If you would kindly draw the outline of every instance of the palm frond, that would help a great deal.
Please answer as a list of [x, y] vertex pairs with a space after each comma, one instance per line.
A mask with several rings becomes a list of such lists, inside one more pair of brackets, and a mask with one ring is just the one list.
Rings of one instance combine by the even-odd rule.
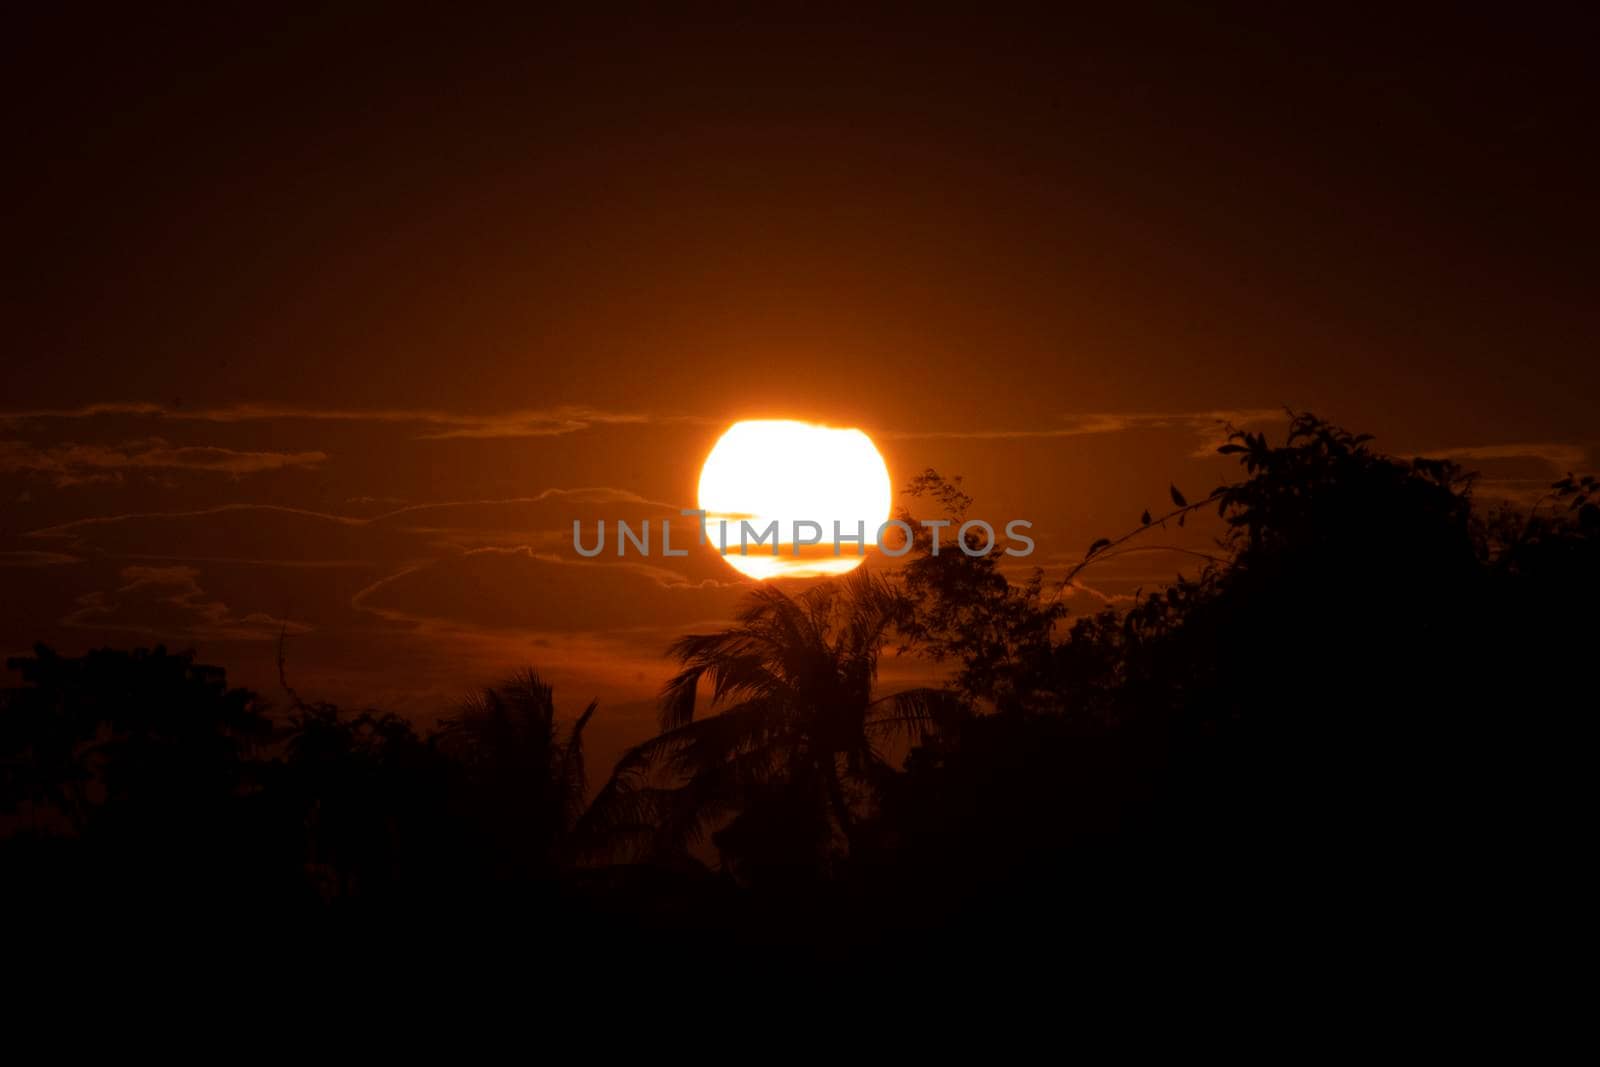
[[588, 789], [587, 773], [582, 740], [583, 731], [598, 708], [598, 700], [592, 700], [573, 725], [562, 755], [561, 780], [564, 806], [563, 825], [569, 827], [575, 825], [585, 809]]
[[865, 723], [866, 732], [875, 735], [903, 735], [918, 743], [951, 729], [958, 723], [971, 715], [971, 709], [961, 697], [950, 690], [928, 687], [922, 687], [888, 695], [873, 702], [873, 706], [887, 705], [887, 710], [868, 717]]
[[770, 654], [745, 632], [736, 630], [712, 635], [689, 635], [674, 642], [668, 652], [685, 668], [667, 682], [661, 693], [658, 716], [664, 732], [684, 725], [694, 719], [699, 684], [702, 678], [710, 682], [712, 703], [717, 704], [734, 697], [770, 694], [783, 688], [785, 682], [769, 669]]
[[[700, 838], [711, 821], [802, 783], [818, 782], [815, 803], [836, 809], [848, 838], [851, 807], [860, 800], [842, 795], [846, 785], [871, 795], [889, 769], [871, 737], [898, 733], [927, 738], [964, 710], [950, 693], [920, 689], [873, 701], [879, 653], [902, 607], [887, 579], [860, 568], [844, 579], [814, 584], [795, 597], [770, 584], [752, 590], [739, 609], [734, 626], [717, 633], [682, 636], [667, 649], [680, 668], [661, 690], [658, 708], [661, 735], [627, 752], [582, 819], [585, 832], [620, 849], [682, 849]], [[702, 683], [713, 714], [698, 714]]]

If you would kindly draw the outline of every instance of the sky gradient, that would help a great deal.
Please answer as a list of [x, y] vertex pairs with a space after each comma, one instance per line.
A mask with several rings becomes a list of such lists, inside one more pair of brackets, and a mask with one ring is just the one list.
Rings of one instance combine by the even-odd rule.
[[[983, 518], [1033, 521], [1038, 565], [1059, 576], [1096, 537], [1124, 532], [1174, 484], [1201, 496], [1230, 470], [1212, 451], [1228, 425], [1270, 429], [1292, 407], [1374, 434], [1388, 451], [1455, 458], [1481, 473], [1483, 495], [1523, 500], [1558, 473], [1594, 465], [1596, 388], [1594, 78], [1584, 27], [1459, 13], [1231, 22], [1176, 5], [1132, 22], [990, 16], [978, 25], [906, 9], [866, 16], [644, 15], [453, 28], [374, 12], [201, 21], [146, 13], [13, 16], [2, 64], [9, 149], [0, 214], [8, 256], [0, 429], [0, 561], [7, 602], [0, 647], [176, 644], [270, 691], [280, 634], [301, 693], [430, 716], [470, 688], [531, 663], [575, 706], [599, 695], [620, 734], [646, 731], [672, 637], [725, 620], [747, 582], [704, 551], [680, 560], [580, 560], [569, 546], [572, 520], [660, 518], [692, 505], [701, 462], [724, 428], [742, 418], [793, 418], [867, 431], [899, 486], [927, 467], [962, 476]], [[1124, 560], [1069, 596], [1082, 611], [1170, 578], [1184, 560], [1155, 553]], [[1200, 548], [1216, 531], [1199, 525], [1165, 542]]]

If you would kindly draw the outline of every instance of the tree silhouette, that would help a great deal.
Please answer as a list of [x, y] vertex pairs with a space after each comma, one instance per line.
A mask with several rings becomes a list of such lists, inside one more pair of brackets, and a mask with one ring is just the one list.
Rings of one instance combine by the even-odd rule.
[[329, 704], [298, 702], [287, 724], [283, 756], [270, 768], [277, 778], [278, 824], [293, 830], [296, 851], [311, 889], [325, 902], [395, 901], [423, 890], [412, 886], [420, 876], [433, 874], [436, 860], [458, 861], [452, 850], [440, 847], [452, 837], [447, 826], [448, 766], [405, 719], [371, 711], [352, 716]]
[[[660, 702], [661, 735], [627, 752], [591, 809], [590, 826], [637, 851], [684, 853], [712, 823], [727, 820], [713, 838], [730, 870], [753, 882], [777, 875], [811, 878], [827, 872], [840, 857], [863, 846], [860, 816], [873, 803], [879, 782], [890, 770], [883, 747], [896, 738], [923, 739], [962, 717], [962, 704], [943, 690], [918, 688], [887, 695], [874, 694], [879, 657], [897, 613], [897, 600], [881, 579], [862, 569], [841, 580], [817, 585], [793, 597], [771, 585], [752, 591], [734, 626], [721, 632], [683, 637], [669, 650], [684, 668], [665, 685]], [[708, 683], [715, 714], [696, 718], [701, 682]]]
[[426, 897], [436, 902], [484, 893], [527, 893], [551, 888], [574, 859], [576, 847], [571, 835], [587, 793], [581, 734], [598, 707], [592, 702], [569, 728], [556, 717], [553, 690], [531, 670], [470, 696], [426, 738], [397, 716], [371, 712], [350, 716], [331, 705], [306, 703], [290, 690], [296, 709], [288, 724], [284, 761], [278, 768], [293, 818], [305, 827], [305, 868], [323, 899], [399, 900]]
[[172, 885], [183, 885], [187, 900], [220, 893], [253, 894], [263, 853], [252, 822], [260, 786], [256, 757], [271, 738], [271, 726], [260, 703], [249, 692], [228, 688], [222, 670], [194, 664], [192, 654], [170, 654], [164, 647], [126, 652], [103, 649], [70, 659], [40, 645], [33, 656], [12, 659], [8, 665], [22, 675], [24, 685], [7, 691], [0, 706], [0, 790], [6, 809], [21, 816], [33, 858], [12, 882], [32, 881], [40, 894], [66, 900], [94, 892], [97, 882], [116, 885], [127, 900], [159, 902]]
[[[912, 480], [905, 495], [937, 501], [947, 525], [938, 530], [922, 525], [903, 508], [899, 515], [914, 531], [905, 566], [900, 570], [895, 630], [905, 650], [915, 650], [937, 661], [957, 664], [953, 687], [971, 702], [992, 706], [1003, 713], [1020, 714], [1036, 707], [1050, 655], [1052, 630], [1065, 613], [1065, 606], [1043, 597], [1043, 575], [1038, 570], [1022, 585], [1013, 585], [999, 569], [1003, 546], [997, 544], [985, 555], [968, 555], [954, 542], [971, 502], [958, 477], [947, 480], [931, 469]], [[974, 551], [982, 546], [982, 537], [975, 531], [970, 534]], [[934, 539], [942, 534], [936, 553]]]
[[[1070, 901], [1107, 870], [1122, 872], [1093, 907], [1121, 906], [1182, 873], [1192, 904], [1239, 917], [1240, 901], [1251, 900], [1253, 923], [1336, 903], [1338, 920], [1353, 930], [1385, 910], [1432, 899], [1441, 918], [1471, 906], [1485, 856], [1528, 858], [1531, 840], [1555, 856], [1581, 802], [1563, 752], [1581, 751], [1575, 709], [1585, 704], [1583, 658], [1598, 639], [1595, 601], [1600, 522], [1593, 479], [1563, 478], [1535, 516], [1489, 522], [1473, 509], [1471, 476], [1447, 461], [1387, 457], [1356, 436], [1308, 415], [1294, 415], [1281, 445], [1260, 434], [1234, 433], [1222, 452], [1238, 457], [1244, 477], [1193, 503], [1174, 493], [1175, 511], [1094, 543], [1067, 583], [1167, 522], [1215, 507], [1226, 533], [1202, 570], [1121, 610], [1106, 610], [1055, 628], [1045, 658], [1031, 657], [1031, 716], [977, 718], [954, 740], [916, 752], [884, 803], [885, 837], [906, 843], [900, 871], [921, 885], [964, 884], [970, 870], [988, 869], [993, 900], [1038, 889]], [[950, 583], [913, 587], [913, 616], [944, 618], [982, 612], [988, 593], [953, 600]], [[961, 647], [935, 631], [930, 655]], [[1251, 883], [1279, 886], [1269, 898], [1252, 892]], [[1114, 863], [1099, 850], [1116, 841]]]
[[[1529, 509], [1481, 507], [1470, 474], [1447, 462], [1384, 456], [1363, 436], [1296, 414], [1284, 440], [1234, 432], [1222, 453], [1238, 458], [1240, 476], [1203, 497], [1168, 486], [1173, 509], [1095, 542], [1058, 582], [1009, 582], [994, 558], [932, 549], [921, 529], [902, 568], [888, 578], [865, 569], [793, 594], [777, 584], [757, 587], [727, 630], [681, 638], [670, 648], [679, 668], [661, 692], [659, 735], [627, 751], [587, 808], [583, 738], [596, 706], [562, 722], [550, 687], [530, 672], [481, 691], [426, 734], [398, 716], [290, 699], [281, 710], [228, 685], [222, 671], [161, 649], [62, 656], [46, 648], [11, 662], [22, 684], [0, 692], [0, 884], [9, 895], [80, 916], [118, 907], [240, 916], [382, 912], [453, 924], [520, 915], [551, 951], [596, 941], [643, 954], [678, 930], [674, 951], [775, 940], [802, 951], [877, 952], [898, 929], [897, 949], [939, 957], [1143, 930], [1174, 938], [1199, 930], [1285, 930], [1356, 941], [1403, 916], [1407, 938], [1449, 945], [1496, 913], [1534, 928], [1576, 896], [1587, 815], [1594, 650], [1600, 639], [1600, 481], [1570, 474]], [[1124, 552], [1165, 550], [1155, 532], [1215, 510], [1223, 530], [1199, 570], [1116, 610], [1068, 618], [1060, 591]], [[880, 656], [891, 644], [956, 667], [951, 690], [876, 691]], [[958, 523], [970, 503], [959, 482], [927, 471], [911, 488]], [[721, 858], [721, 874], [707, 871], [707, 838]]]
[[462, 814], [487, 837], [488, 854], [495, 857], [497, 877], [521, 879], [548, 877], [575, 858], [578, 847], [572, 835], [586, 804], [588, 790], [582, 740], [584, 729], [599, 707], [592, 701], [569, 727], [563, 727], [556, 715], [552, 688], [530, 670], [468, 698], [454, 717], [443, 721], [432, 742], [457, 770]]

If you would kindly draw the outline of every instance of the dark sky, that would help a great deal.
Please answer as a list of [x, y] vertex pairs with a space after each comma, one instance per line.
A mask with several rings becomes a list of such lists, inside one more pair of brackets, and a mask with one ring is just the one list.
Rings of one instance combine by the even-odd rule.
[[1206, 489], [1227, 467], [1197, 457], [1225, 417], [1266, 427], [1282, 405], [1324, 413], [1398, 451], [1449, 454], [1483, 470], [1489, 494], [1521, 495], [1555, 470], [1592, 463], [1596, 399], [1594, 31], [1556, 8], [1218, 16], [1201, 8], [1153, 7], [1129, 21], [994, 6], [961, 20], [904, 5], [753, 15], [712, 10], [505, 22], [450, 8], [411, 18], [378, 8], [322, 15], [11, 12], [4, 33], [4, 392], [0, 432], [0, 557], [10, 589], [4, 648], [170, 640], [259, 678], [286, 621], [301, 665], [329, 695], [421, 705], [531, 659], [552, 659], [558, 683], [634, 700], [660, 684], [659, 648], [685, 626], [721, 618], [739, 587], [716, 559], [695, 559], [674, 579], [622, 571], [603, 579], [559, 561], [560, 531], [584, 507], [673, 507], [690, 499], [700, 459], [728, 421], [771, 414], [864, 428], [879, 441], [897, 483], [927, 465], [965, 474], [984, 508], [1034, 519], [1045, 563], [1073, 558], [1091, 536], [1121, 530], [1174, 479]]

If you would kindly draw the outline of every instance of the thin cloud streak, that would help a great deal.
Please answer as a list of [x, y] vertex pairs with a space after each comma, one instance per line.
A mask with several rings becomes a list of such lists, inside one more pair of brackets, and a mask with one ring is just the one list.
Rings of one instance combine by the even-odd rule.
[[90, 445], [70, 443], [41, 446], [14, 440], [0, 441], [0, 472], [49, 475], [60, 486], [115, 479], [127, 471], [198, 471], [240, 475], [298, 467], [315, 467], [326, 461], [329, 455], [320, 451], [282, 452], [260, 451], [238, 451], [212, 446], [174, 446], [163, 440], [156, 438], [110, 445]]
[[409, 505], [373, 516], [348, 516], [271, 504], [226, 504], [208, 508], [177, 512], [136, 512], [104, 516], [92, 516], [25, 532], [23, 536], [43, 538], [66, 538], [81, 528], [145, 519], [162, 520], [181, 520], [242, 511], [260, 511], [297, 515], [352, 527], [372, 526], [405, 515], [427, 511], [461, 507], [540, 503], [554, 499], [564, 499], [576, 503], [633, 503], [678, 512], [678, 506], [648, 499], [628, 490], [607, 487], [587, 487], [571, 489], [547, 489], [535, 496], [426, 503]]
[[365, 525], [374, 520], [339, 516], [305, 509], [263, 504], [228, 504], [209, 508], [178, 512], [135, 512], [103, 516], [92, 516], [25, 532], [23, 536], [41, 538], [63, 538], [72, 536], [75, 531], [91, 527], [145, 519], [160, 520], [180, 520], [243, 511], [260, 511], [299, 515], [351, 526]]
[[1584, 446], [1558, 442], [1534, 442], [1530, 443], [1496, 444], [1430, 450], [1424, 453], [1428, 458], [1458, 460], [1534, 459], [1547, 463], [1557, 473], [1586, 468], [1590, 449]]
[[26, 550], [0, 550], [0, 567], [38, 567], [80, 563], [84, 561], [79, 557], [63, 553]]
[[[112, 591], [96, 591], [76, 597], [74, 609], [59, 622], [67, 628], [128, 631], [156, 636], [171, 631], [172, 624], [189, 637], [200, 639], [262, 641], [275, 639], [284, 633], [301, 634], [313, 631], [310, 625], [258, 611], [239, 616], [225, 603], [209, 595], [199, 582], [200, 570], [187, 566], [127, 566], [119, 572], [125, 584]], [[143, 598], [176, 616], [167, 627], [155, 627], [125, 613], [131, 599]]]
[[915, 440], [927, 439], [992, 440], [1062, 438], [1119, 433], [1138, 430], [1177, 429], [1211, 432], [1227, 425], [1238, 427], [1287, 419], [1282, 408], [1266, 409], [1244, 409], [1170, 413], [1119, 413], [1111, 412], [1089, 413], [1066, 416], [1062, 425], [1043, 428], [1019, 428], [963, 430], [889, 431], [879, 434], [886, 439]]
[[421, 409], [312, 408], [253, 404], [195, 408], [139, 402], [110, 402], [71, 408], [0, 412], [0, 423], [46, 420], [81, 420], [108, 417], [128, 417], [225, 424], [259, 421], [312, 421], [380, 423], [423, 427], [416, 440], [522, 438], [566, 435], [606, 425], [695, 424], [715, 421], [698, 416], [613, 412], [578, 405], [483, 414]]

